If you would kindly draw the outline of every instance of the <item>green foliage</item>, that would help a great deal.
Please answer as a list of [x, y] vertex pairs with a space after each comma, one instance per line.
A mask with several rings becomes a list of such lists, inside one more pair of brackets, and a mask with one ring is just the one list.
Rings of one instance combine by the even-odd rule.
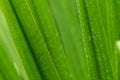
[[120, 15], [119, 11], [120, 7], [120, 0], [0, 0], [0, 80], [120, 80], [120, 68], [119, 70], [120, 65], [120, 61], [119, 57], [120, 57], [119, 35], [120, 33], [119, 28]]

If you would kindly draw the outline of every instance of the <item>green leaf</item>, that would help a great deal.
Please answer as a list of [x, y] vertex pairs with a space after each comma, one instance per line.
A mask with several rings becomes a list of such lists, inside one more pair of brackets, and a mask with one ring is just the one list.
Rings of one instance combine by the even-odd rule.
[[[119, 80], [119, 53], [118, 48], [116, 45], [120, 38], [119, 35], [120, 34], [119, 27], [120, 16], [119, 9], [119, 0], [0, 0], [0, 45], [1, 43], [0, 50], [0, 57], [1, 61], [0, 64], [5, 67], [6, 71], [0, 65], [0, 80], [6, 79], [6, 77], [12, 80], [20, 79], [21, 80]], [[7, 75], [8, 67], [10, 70]], [[9, 68], [7, 65], [11, 65]], [[2, 53], [6, 53], [5, 55]]]
[[[11, 38], [14, 43], [14, 48], [12, 48], [13, 50], [12, 55], [14, 58], [14, 54], [19, 56], [16, 58], [20, 59], [18, 60], [19, 62], [15, 64], [19, 64], [20, 65], [16, 65], [21, 69], [18, 69], [22, 72], [20, 73], [22, 76], [22, 78], [23, 76], [25, 80], [40, 80], [41, 78], [39, 74], [39, 72], [33, 59], [32, 55], [30, 51], [30, 49], [29, 49], [24, 37], [23, 38], [23, 33], [22, 33], [18, 23], [16, 19], [16, 17], [13, 12], [13, 10], [12, 10], [10, 5], [8, 1], [7, 0], [1, 1], [0, 0], [0, 5], [1, 9], [3, 12], [6, 20], [7, 26], [0, 26], [3, 27], [8, 27], [10, 31], [11, 36], [12, 34]], [[15, 54], [14, 49], [18, 50], [17, 51]], [[9, 47], [10, 47], [9, 43], [8, 46]], [[9, 49], [8, 52], [10, 51]], [[6, 39], [7, 41], [7, 38]], [[22, 68], [22, 71], [21, 70]]]

